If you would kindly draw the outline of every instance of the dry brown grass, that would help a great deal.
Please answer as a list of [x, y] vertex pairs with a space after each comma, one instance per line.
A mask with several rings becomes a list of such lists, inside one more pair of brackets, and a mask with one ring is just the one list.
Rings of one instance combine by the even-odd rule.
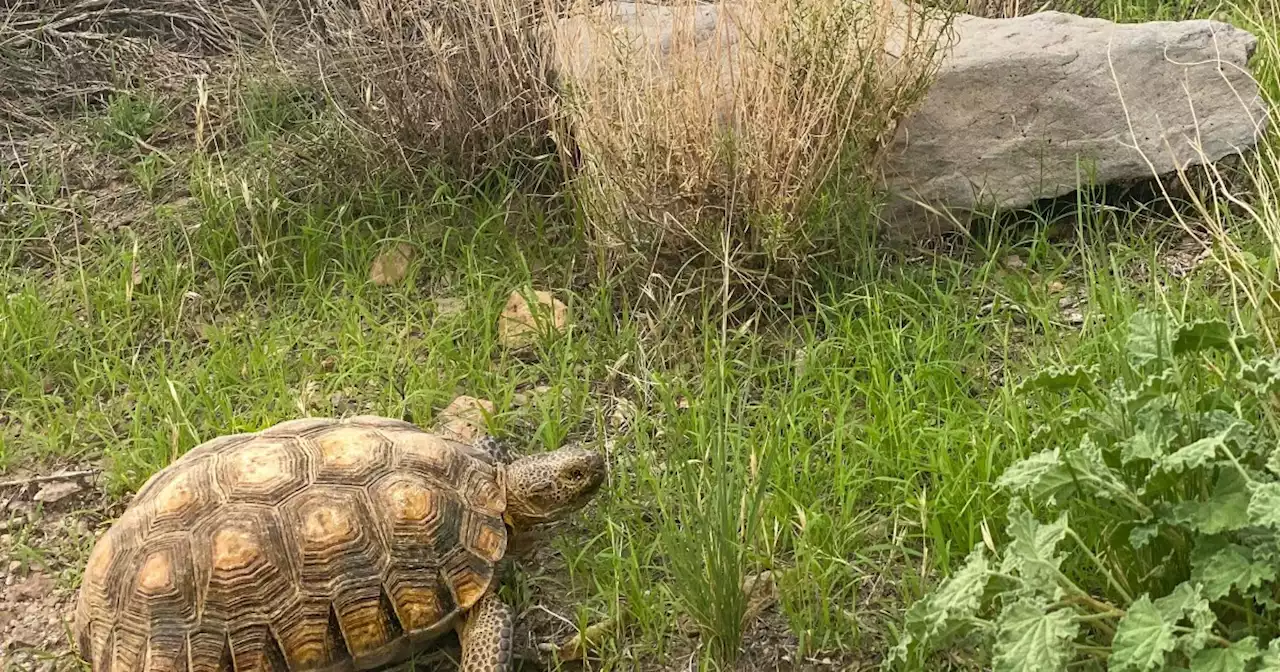
[[392, 143], [388, 145], [414, 165], [433, 163], [467, 180], [546, 150], [548, 85], [534, 33], [543, 6], [537, 0], [311, 0], [321, 74], [327, 89], [345, 102], [351, 120]]
[[[17, 0], [0, 4], [0, 120], [7, 130], [19, 125], [26, 130], [48, 128], [56, 118], [105, 101], [113, 91], [139, 84], [157, 85], [166, 80], [183, 79], [201, 69], [200, 59], [230, 53], [263, 37], [269, 17], [264, 6], [248, 1], [207, 3], [200, 0]], [[292, 0], [280, 0], [269, 3], [282, 11]]]
[[[568, 188], [583, 206], [591, 238], [602, 250], [674, 259], [682, 264], [700, 255], [731, 256], [741, 268], [780, 270], [800, 264], [831, 234], [810, 214], [829, 195], [859, 199], [876, 180], [879, 160], [899, 121], [921, 97], [933, 73], [945, 16], [928, 17], [888, 0], [718, 0], [708, 3], [679, 0], [651, 8], [646, 19], [676, 26], [659, 59], [637, 32], [615, 32], [619, 20], [595, 0], [239, 0], [209, 5], [161, 0], [136, 0], [127, 11], [105, 0], [31, 0], [0, 46], [7, 67], [24, 68], [25, 49], [91, 48], [95, 42], [138, 46], [153, 36], [173, 54], [193, 44], [203, 53], [272, 47], [283, 70], [318, 83], [363, 142], [375, 142], [370, 156], [418, 169], [427, 166], [444, 169], [445, 177], [475, 179], [495, 171], [508, 173], [513, 162], [555, 154], [555, 139], [573, 168]], [[40, 66], [65, 68], [80, 62], [49, 51]], [[545, 28], [563, 16], [572, 16], [551, 34]], [[116, 84], [80, 77], [107, 91]]]
[[[607, 249], [625, 253], [638, 250], [682, 264], [704, 252], [722, 260], [727, 252], [739, 269], [771, 266], [776, 271], [801, 264], [826, 234], [805, 217], [826, 194], [853, 196], [875, 180], [880, 157], [898, 122], [921, 97], [935, 69], [946, 18], [930, 19], [885, 0], [719, 0], [710, 4], [677, 0], [664, 6], [640, 5], [628, 18], [607, 7], [580, 8], [556, 30], [557, 66], [573, 80], [565, 84], [560, 112], [580, 156], [576, 186], [586, 208], [595, 241]], [[655, 50], [653, 34], [668, 31], [670, 40]]]

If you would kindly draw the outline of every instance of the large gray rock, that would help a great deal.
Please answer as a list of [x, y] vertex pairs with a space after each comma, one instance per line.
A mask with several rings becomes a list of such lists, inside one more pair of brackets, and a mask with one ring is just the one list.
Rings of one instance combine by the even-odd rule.
[[898, 129], [886, 168], [886, 184], [896, 197], [884, 215], [894, 232], [912, 234], [946, 227], [950, 218], [930, 216], [929, 208], [947, 210], [961, 218], [974, 209], [1023, 207], [1038, 199], [1068, 195], [1085, 181], [1097, 184], [1147, 179], [1191, 165], [1213, 162], [1254, 146], [1265, 128], [1268, 111], [1246, 67], [1257, 41], [1250, 33], [1224, 23], [1206, 20], [1123, 24], [1053, 12], [994, 20], [959, 15], [953, 25], [955, 41], [923, 103]]

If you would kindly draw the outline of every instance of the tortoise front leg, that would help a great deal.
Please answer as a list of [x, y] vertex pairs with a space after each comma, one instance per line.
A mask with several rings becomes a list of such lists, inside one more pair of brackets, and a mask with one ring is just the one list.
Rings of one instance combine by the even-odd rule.
[[461, 672], [508, 672], [512, 671], [513, 625], [514, 618], [510, 607], [491, 591], [478, 601], [467, 613], [460, 635], [462, 649]]

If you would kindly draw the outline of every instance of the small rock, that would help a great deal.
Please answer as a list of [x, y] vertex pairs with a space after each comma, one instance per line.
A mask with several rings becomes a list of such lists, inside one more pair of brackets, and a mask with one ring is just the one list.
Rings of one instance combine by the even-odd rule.
[[767, 570], [758, 574], [750, 575], [744, 578], [741, 584], [742, 589], [748, 600], [744, 615], [744, 620], [751, 620], [759, 616], [779, 599], [779, 591], [773, 573]]
[[37, 599], [50, 593], [54, 586], [52, 579], [41, 573], [33, 573], [23, 581], [12, 586], [7, 593], [10, 601], [20, 602]]
[[567, 324], [568, 314], [567, 306], [554, 297], [549, 291], [535, 291], [536, 308], [527, 301], [524, 296], [515, 290], [510, 295], [498, 322], [499, 339], [506, 347], [517, 348], [529, 345], [539, 332], [549, 327], [556, 333], [562, 332]]
[[36, 494], [33, 498], [35, 502], [53, 503], [84, 491], [84, 486], [77, 481], [67, 480], [69, 481], [58, 481], [45, 484]]
[[398, 283], [406, 277], [410, 264], [415, 256], [415, 250], [410, 244], [401, 242], [396, 244], [385, 250], [376, 257], [370, 269], [370, 281], [376, 285], [383, 286]]
[[463, 299], [443, 297], [435, 299], [435, 314], [442, 317], [450, 317], [462, 313], [465, 309], [466, 305]]
[[1192, 235], [1188, 234], [1181, 239], [1177, 245], [1162, 255], [1161, 262], [1165, 267], [1169, 274], [1176, 278], [1182, 278], [1188, 276], [1205, 261], [1211, 258], [1212, 251], [1209, 245]]
[[610, 416], [610, 425], [615, 430], [621, 430], [630, 426], [637, 413], [636, 407], [630, 400], [619, 397], [614, 400], [614, 407]]
[[22, 566], [21, 561], [17, 560], [11, 560], [8, 564], [7, 573], [11, 575], [16, 574], [21, 570]]
[[437, 420], [438, 430], [465, 443], [471, 443], [488, 434], [484, 417], [495, 412], [495, 405], [490, 401], [464, 395], [456, 398], [444, 409], [439, 414]]
[[1080, 294], [1073, 294], [1065, 296], [1059, 299], [1058, 306], [1063, 319], [1069, 325], [1077, 326], [1084, 323], [1084, 313], [1081, 307], [1082, 304], [1087, 301], [1087, 291], [1082, 289]]

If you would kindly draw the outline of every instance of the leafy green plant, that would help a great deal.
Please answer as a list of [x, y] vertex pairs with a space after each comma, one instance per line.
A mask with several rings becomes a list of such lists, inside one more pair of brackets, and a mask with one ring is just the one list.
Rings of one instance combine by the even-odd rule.
[[158, 96], [139, 92], [122, 92], [112, 96], [102, 117], [93, 121], [93, 127], [97, 134], [100, 148], [105, 150], [124, 151], [134, 147], [138, 141], [147, 141], [161, 124], [166, 121], [168, 114]]
[[1280, 388], [1280, 357], [1253, 355], [1255, 340], [1216, 320], [1175, 324], [1163, 314], [1143, 310], [1131, 319], [1120, 375], [1107, 386], [1096, 368], [1074, 367], [1044, 371], [1023, 382], [1017, 390], [1049, 402], [1062, 396], [1082, 402], [1037, 430], [1032, 439], [1047, 447], [1005, 469], [996, 486], [1009, 497], [1007, 539], [1000, 550], [990, 536], [971, 550], [965, 565], [907, 611], [903, 632], [889, 660], [916, 664], [943, 646], [977, 644], [990, 653], [994, 670], [1056, 671], [1074, 663], [1102, 663], [1114, 671], [1276, 669], [1280, 664], [1280, 593], [1280, 451], [1274, 451], [1278, 431], [1271, 404]]
[[160, 183], [164, 176], [164, 165], [159, 154], [147, 154], [139, 158], [130, 168], [130, 172], [135, 181], [148, 198], [155, 198], [157, 194]]

